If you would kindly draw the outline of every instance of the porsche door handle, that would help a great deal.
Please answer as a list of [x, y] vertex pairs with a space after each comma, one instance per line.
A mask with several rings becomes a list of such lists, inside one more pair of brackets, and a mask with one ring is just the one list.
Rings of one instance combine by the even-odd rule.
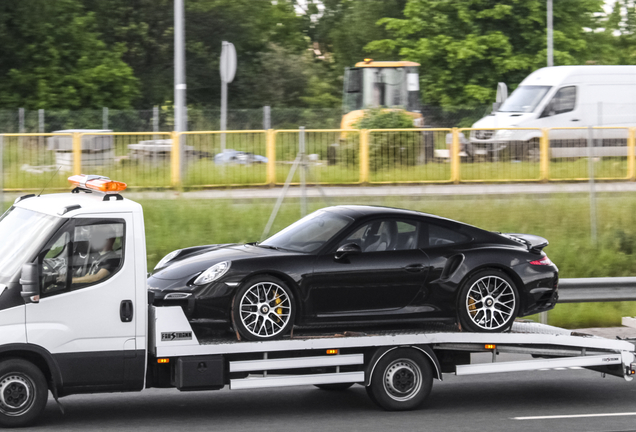
[[424, 270], [425, 268], [425, 266], [421, 264], [412, 264], [404, 267], [402, 268], [405, 270], [409, 272], [420, 272]]

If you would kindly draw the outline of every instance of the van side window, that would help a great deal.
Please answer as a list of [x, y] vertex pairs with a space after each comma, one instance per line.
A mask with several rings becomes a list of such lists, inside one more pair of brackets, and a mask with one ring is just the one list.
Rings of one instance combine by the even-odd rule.
[[564, 88], [559, 89], [547, 107], [546, 107], [549, 112], [543, 114], [545, 115], [555, 115], [572, 111], [574, 110], [576, 102], [576, 87], [574, 86], [562, 87]]

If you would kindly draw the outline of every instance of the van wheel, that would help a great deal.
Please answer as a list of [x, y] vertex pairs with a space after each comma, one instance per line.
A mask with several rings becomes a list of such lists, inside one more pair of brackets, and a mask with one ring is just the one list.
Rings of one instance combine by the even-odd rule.
[[372, 401], [382, 408], [388, 411], [399, 411], [417, 409], [431, 393], [433, 374], [430, 363], [421, 352], [411, 348], [399, 348], [389, 352], [379, 360], [374, 369], [370, 384], [366, 389], [368, 394]]
[[525, 160], [532, 162], [540, 162], [540, 142], [538, 138], [533, 138], [524, 144], [524, 152], [523, 156]]
[[27, 361], [19, 359], [11, 359], [0, 362], [0, 427], [22, 427], [32, 424], [39, 416], [44, 409], [47, 402], [48, 388], [46, 380], [39, 368]]

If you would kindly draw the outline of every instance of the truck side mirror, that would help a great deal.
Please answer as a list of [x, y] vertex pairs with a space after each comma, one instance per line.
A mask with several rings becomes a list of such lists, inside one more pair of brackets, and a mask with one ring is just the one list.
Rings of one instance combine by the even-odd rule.
[[334, 258], [337, 260], [341, 260], [347, 256], [360, 254], [362, 251], [359, 245], [355, 243], [349, 243], [339, 247], [336, 252]]
[[27, 302], [34, 303], [38, 303], [40, 296], [40, 288], [39, 267], [37, 263], [27, 263], [22, 266], [21, 276], [19, 281], [22, 287], [21, 295]]

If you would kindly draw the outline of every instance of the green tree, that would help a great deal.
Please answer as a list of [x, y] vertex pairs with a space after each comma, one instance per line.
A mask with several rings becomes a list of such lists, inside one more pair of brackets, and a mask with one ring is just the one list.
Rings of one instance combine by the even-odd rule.
[[131, 69], [122, 59], [122, 47], [118, 45], [108, 48], [100, 39], [96, 31], [94, 16], [85, 12], [78, 0], [3, 0], [0, 4], [0, 75], [4, 76], [0, 84], [0, 106], [10, 108], [21, 106], [28, 109], [49, 108], [96, 108], [107, 106], [114, 108], [128, 108], [137, 94], [138, 83]]
[[[494, 100], [497, 82], [503, 81], [514, 86], [532, 71], [546, 65], [546, 0], [408, 0], [404, 10], [404, 18], [385, 18], [378, 21], [390, 33], [391, 38], [370, 42], [366, 49], [387, 52], [397, 52], [403, 59], [421, 62], [420, 83], [425, 103], [447, 107], [460, 105], [473, 106], [488, 103]], [[556, 65], [581, 64], [590, 59], [590, 42], [595, 40], [589, 37], [586, 28], [594, 30], [599, 27], [599, 19], [594, 15], [602, 11], [603, 0], [559, 0], [554, 2], [554, 57]]]

